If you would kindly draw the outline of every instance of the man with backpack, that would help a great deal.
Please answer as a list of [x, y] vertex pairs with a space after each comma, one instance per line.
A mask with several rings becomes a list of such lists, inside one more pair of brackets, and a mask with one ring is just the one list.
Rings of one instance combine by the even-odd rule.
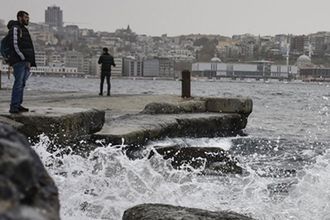
[[30, 67], [36, 66], [35, 59], [35, 53], [33, 44], [28, 30], [26, 27], [29, 23], [29, 14], [24, 11], [19, 11], [17, 14], [17, 21], [9, 21], [7, 26], [9, 30], [8, 34], [3, 41], [1, 47], [1, 53], [5, 55], [5, 61], [9, 63], [9, 65], [13, 67], [13, 74], [15, 79], [12, 91], [11, 103], [9, 112], [15, 114], [15, 113], [26, 112], [30, 110], [22, 106], [24, 90], [26, 82], [30, 74]]

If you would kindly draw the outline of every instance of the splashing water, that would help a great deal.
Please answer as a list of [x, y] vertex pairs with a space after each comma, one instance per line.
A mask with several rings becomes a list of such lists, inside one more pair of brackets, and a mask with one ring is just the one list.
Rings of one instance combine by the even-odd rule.
[[[314, 164], [306, 166], [298, 172], [296, 176], [287, 178], [265, 177], [261, 175], [247, 164], [240, 164], [248, 171], [248, 175], [239, 176], [235, 175], [229, 176], [202, 176], [195, 172], [189, 172], [173, 169], [169, 161], [165, 161], [161, 156], [157, 155], [149, 159], [145, 158], [134, 160], [127, 158], [123, 152], [123, 146], [105, 146], [97, 148], [86, 158], [72, 154], [65, 154], [61, 156], [55, 156], [59, 152], [50, 153], [45, 150], [51, 143], [47, 137], [42, 136], [39, 143], [33, 147], [39, 155], [59, 188], [61, 205], [61, 215], [63, 219], [121, 219], [123, 212], [132, 206], [143, 203], [161, 203], [206, 209], [214, 211], [229, 210], [248, 215], [256, 219], [272, 220], [277, 219], [305, 220], [316, 219], [325, 220], [330, 219], [330, 210], [329, 205], [330, 193], [330, 151], [326, 151], [323, 155], [318, 156]], [[184, 143], [209, 146], [218, 143], [218, 147], [230, 148], [233, 138], [218, 139], [175, 139], [163, 141], [157, 144]], [[286, 185], [282, 183], [290, 183]]]

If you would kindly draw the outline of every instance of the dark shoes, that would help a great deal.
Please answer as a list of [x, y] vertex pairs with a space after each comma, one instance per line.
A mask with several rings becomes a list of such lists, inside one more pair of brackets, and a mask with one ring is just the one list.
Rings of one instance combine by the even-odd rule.
[[20, 113], [19, 109], [17, 108], [10, 108], [9, 113], [16, 114]]
[[103, 96], [103, 94], [101, 93], [99, 93], [99, 96]]
[[29, 109], [22, 106], [19, 106], [18, 109], [20, 112], [29, 112]]
[[107, 93], [107, 96], [110, 96], [110, 93]]
[[16, 114], [23, 112], [28, 112], [29, 110], [29, 109], [22, 106], [18, 106], [20, 107], [12, 107], [10, 108], [9, 113]]

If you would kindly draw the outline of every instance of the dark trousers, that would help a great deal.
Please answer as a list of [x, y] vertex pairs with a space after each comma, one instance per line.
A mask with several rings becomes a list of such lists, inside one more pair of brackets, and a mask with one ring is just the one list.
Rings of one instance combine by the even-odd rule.
[[103, 88], [104, 80], [106, 77], [107, 85], [107, 94], [110, 95], [110, 91], [111, 87], [110, 79], [111, 73], [109, 72], [102, 72], [101, 75], [100, 90], [100, 94], [103, 94]]

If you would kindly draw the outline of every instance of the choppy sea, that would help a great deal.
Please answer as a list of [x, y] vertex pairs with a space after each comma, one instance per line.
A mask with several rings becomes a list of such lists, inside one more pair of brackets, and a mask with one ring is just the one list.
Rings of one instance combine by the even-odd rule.
[[[39, 143], [33, 146], [43, 161], [59, 188], [61, 204], [61, 215], [63, 219], [108, 219], [119, 220], [126, 209], [141, 203], [162, 203], [206, 209], [214, 211], [227, 210], [238, 212], [262, 220], [330, 220], [330, 88], [330, 84], [294, 82], [232, 81], [205, 81], [192, 81], [192, 96], [225, 96], [230, 97], [247, 96], [253, 99], [253, 113], [249, 116], [247, 128], [243, 131], [248, 135], [243, 137], [217, 138], [182, 138], [166, 139], [148, 143], [147, 150], [156, 145], [179, 144], [195, 146], [212, 146], [224, 148], [239, 160], [240, 164], [247, 172], [241, 176], [202, 176], [195, 172], [178, 171], [172, 168], [169, 162], [159, 157], [131, 160], [124, 156], [120, 146], [115, 147], [108, 143], [102, 144], [86, 158], [72, 154], [58, 156], [45, 151], [45, 147], [50, 144], [48, 137], [42, 136]], [[145, 80], [129, 80], [113, 79], [112, 84], [112, 94], [168, 94], [181, 95], [181, 81]], [[28, 82], [28, 89], [93, 92], [98, 93], [99, 79], [31, 77]], [[10, 87], [12, 80], [4, 80], [4, 85]]]

